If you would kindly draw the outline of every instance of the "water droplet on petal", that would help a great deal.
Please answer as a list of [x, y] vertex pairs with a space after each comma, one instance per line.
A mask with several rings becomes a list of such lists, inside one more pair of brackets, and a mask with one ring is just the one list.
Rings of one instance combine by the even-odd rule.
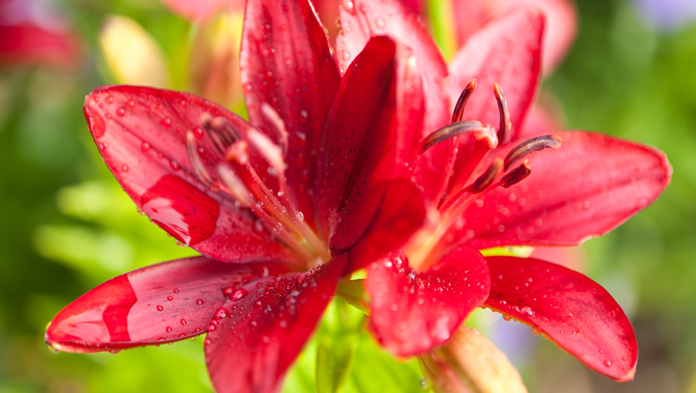
[[188, 322], [184, 319], [181, 319], [180, 322], [181, 325], [186, 325], [187, 323]]
[[128, 172], [129, 170], [129, 166], [127, 164], [123, 164], [121, 167], [121, 171], [124, 172]]
[[247, 296], [248, 292], [246, 289], [242, 288], [238, 288], [238, 289], [234, 291], [234, 292], [231, 296], [231, 300], [236, 301], [237, 301]]
[[298, 119], [301, 124], [307, 124], [309, 120], [309, 115], [307, 111], [303, 109], [301, 110], [300, 110]]
[[157, 305], [156, 309], [158, 310], [156, 311], [163, 311], [164, 307], [161, 305]]
[[214, 318], [218, 320], [220, 320], [229, 316], [229, 312], [226, 307], [221, 307], [217, 309], [214, 315]]
[[167, 326], [165, 330], [166, 330], [167, 333], [172, 333], [173, 329], [171, 328], [173, 327]]
[[199, 305], [205, 304], [203, 303], [205, 302], [201, 299], [197, 299], [199, 300], [196, 300], [196, 304]]
[[206, 338], [204, 341], [204, 344], [207, 345], [208, 345], [212, 344], [212, 340], [210, 338]]
[[141, 151], [146, 152], [150, 150], [151, 149], [151, 145], [147, 142], [145, 142], [145, 141], [141, 143]]

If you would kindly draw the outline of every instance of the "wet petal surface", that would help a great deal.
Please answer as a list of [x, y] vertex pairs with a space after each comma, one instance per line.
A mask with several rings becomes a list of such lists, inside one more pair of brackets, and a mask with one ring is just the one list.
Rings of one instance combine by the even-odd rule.
[[97, 89], [86, 98], [84, 111], [96, 143], [106, 163], [123, 188], [138, 206], [151, 219], [179, 241], [216, 260], [238, 262], [263, 259], [291, 259], [295, 256], [260, 225], [256, 225], [256, 218], [246, 210], [236, 206], [232, 200], [212, 191], [201, 183], [190, 164], [186, 146], [186, 132], [190, 130], [195, 134], [202, 165], [212, 174], [220, 156], [200, 125], [200, 116], [204, 112], [223, 117], [244, 134], [250, 127], [245, 121], [218, 105], [191, 94], [143, 87], [125, 86], [108, 86]]
[[215, 391], [222, 393], [237, 392], [276, 392], [280, 387], [280, 380], [311, 334], [333, 295], [337, 282], [345, 267], [345, 256], [341, 256], [313, 271], [294, 275], [263, 278], [244, 287], [246, 294], [237, 298], [233, 297], [222, 305], [211, 323], [205, 343], [206, 362]]
[[627, 381], [634, 378], [638, 352], [636, 338], [630, 322], [620, 307], [607, 291], [586, 276], [558, 265], [538, 260], [509, 257], [486, 257], [491, 273], [491, 293], [486, 305], [535, 328], [592, 369], [618, 381]]
[[460, 246], [425, 271], [418, 273], [411, 269], [403, 256], [392, 256], [368, 266], [365, 287], [371, 299], [370, 328], [379, 342], [385, 347], [397, 355], [404, 357], [425, 353], [449, 339], [466, 316], [487, 298], [490, 287], [490, 277], [488, 268], [482, 255], [476, 250], [467, 246]]
[[216, 309], [238, 288], [265, 275], [282, 273], [289, 270], [279, 264], [232, 264], [217, 262], [204, 257], [194, 257], [159, 264], [136, 270], [108, 281], [92, 290], [69, 305], [58, 314], [48, 327], [45, 337], [46, 341], [57, 349], [73, 352], [95, 352], [166, 343], [196, 336], [205, 332]]
[[318, 179], [315, 187], [319, 212], [323, 222], [328, 224], [327, 237], [337, 234], [343, 238], [341, 249], [345, 248], [361, 237], [371, 221], [382, 197], [382, 183], [398, 179], [410, 180], [420, 144], [419, 136], [423, 120], [422, 95], [419, 75], [412, 67], [409, 53], [386, 37], [374, 37], [345, 75], [328, 116], [326, 128], [319, 150], [318, 165]]
[[477, 198], [465, 212], [461, 226], [453, 226], [445, 237], [445, 242], [469, 241], [470, 245], [479, 249], [508, 245], [576, 245], [586, 240], [609, 232], [656, 200], [670, 182], [671, 168], [664, 153], [646, 146], [600, 134], [579, 131], [555, 133], [563, 139], [562, 146], [556, 150], [548, 150], [528, 156], [532, 172], [528, 178], [507, 189], [499, 188]]
[[[437, 46], [426, 28], [415, 13], [409, 9], [405, 2], [394, 0], [377, 1], [373, 0], [343, 1], [340, 11], [342, 33], [336, 39], [336, 57], [342, 70], [348, 70], [351, 63], [364, 47], [373, 35], [387, 35], [412, 50], [418, 67], [422, 73], [426, 112], [420, 138], [423, 138], [447, 124], [449, 119], [449, 100], [444, 87], [448, 72], [445, 62]], [[441, 143], [419, 157], [414, 176], [416, 183], [422, 187], [427, 199], [436, 202], [445, 185], [450, 166], [450, 157], [454, 147], [454, 143]]]

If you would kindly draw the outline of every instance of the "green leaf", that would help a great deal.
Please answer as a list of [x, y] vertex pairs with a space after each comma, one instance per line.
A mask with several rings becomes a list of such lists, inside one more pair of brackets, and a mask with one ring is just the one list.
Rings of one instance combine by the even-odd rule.
[[317, 349], [316, 368], [316, 384], [318, 393], [335, 393], [342, 392], [347, 382], [355, 355], [357, 347], [357, 333], [351, 333], [343, 336], [325, 337], [321, 339]]

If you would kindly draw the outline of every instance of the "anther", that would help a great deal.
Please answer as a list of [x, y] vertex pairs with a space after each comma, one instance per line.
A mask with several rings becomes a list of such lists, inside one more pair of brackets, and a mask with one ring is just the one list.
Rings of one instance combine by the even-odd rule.
[[503, 166], [503, 160], [499, 158], [496, 158], [485, 172], [474, 181], [467, 189], [470, 192], [475, 194], [479, 193], [483, 191], [493, 182], [500, 172]]
[[534, 152], [547, 148], [557, 149], [561, 146], [562, 140], [560, 137], [553, 135], [546, 135], [529, 139], [519, 144], [509, 152], [505, 159], [505, 169], [506, 171], [516, 162]]
[[216, 148], [222, 153], [231, 145], [235, 142], [242, 139], [240, 131], [227, 119], [223, 117], [213, 117], [209, 112], [205, 112], [200, 115], [199, 121], [201, 125], [209, 134]]
[[235, 143], [226, 150], [225, 155], [225, 159], [229, 162], [235, 162], [241, 165], [246, 165], [249, 161], [248, 152], [247, 154], [248, 142], [242, 140]]
[[522, 164], [513, 170], [504, 175], [500, 182], [500, 185], [505, 188], [508, 188], [515, 184], [516, 184], [528, 177], [532, 173], [531, 168], [529, 165], [528, 160], [525, 160]]
[[477, 84], [477, 79], [472, 79], [463, 90], [455, 106], [452, 117], [452, 123], [458, 122], [462, 120], [465, 107]]
[[503, 144], [508, 136], [511, 126], [510, 116], [506, 100], [503, 92], [500, 86], [496, 83], [494, 83], [494, 92], [495, 96], [498, 106], [499, 110], [500, 124], [497, 135], [499, 144]]
[[282, 148], [283, 156], [287, 155], [288, 145], [288, 134], [284, 123], [281, 117], [276, 110], [272, 108], [269, 104], [263, 103], [261, 106], [261, 111], [266, 120], [272, 124], [277, 134], [279, 144]]
[[196, 138], [193, 132], [189, 130], [186, 134], [186, 147], [189, 160], [196, 175], [207, 187], [214, 191], [219, 191], [219, 186], [215, 183], [217, 183], [211, 176], [203, 164], [197, 149], [198, 149]]
[[226, 189], [232, 196], [238, 202], [245, 207], [249, 207], [255, 202], [252, 198], [250, 192], [244, 184], [242, 180], [237, 176], [235, 172], [224, 163], [220, 163], [217, 167], [217, 171], [223, 184], [225, 185]]
[[474, 120], [469, 120], [467, 121], [461, 121], [450, 124], [432, 133], [422, 140], [421, 154], [437, 144], [462, 134], [479, 130], [483, 130], [483, 124]]
[[283, 153], [281, 148], [270, 140], [266, 135], [256, 130], [250, 130], [247, 135], [247, 140], [253, 145], [269, 164], [273, 168], [280, 173], [285, 170], [284, 166]]

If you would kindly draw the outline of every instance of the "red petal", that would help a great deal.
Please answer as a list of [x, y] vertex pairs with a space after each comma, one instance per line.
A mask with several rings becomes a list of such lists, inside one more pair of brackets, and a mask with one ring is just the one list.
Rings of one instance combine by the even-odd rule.
[[[246, 122], [217, 104], [187, 93], [132, 86], [110, 86], [97, 89], [86, 98], [84, 111], [99, 149], [111, 171], [138, 207], [156, 223], [177, 239], [216, 260], [238, 262], [267, 259], [292, 259], [294, 255], [267, 232], [255, 230], [255, 219], [251, 214], [236, 207], [232, 201], [204, 187], [198, 180], [190, 166], [185, 145], [186, 130], [193, 130], [198, 137], [204, 134], [199, 124], [200, 115], [206, 111], [215, 116], [224, 116], [243, 133], [250, 127]], [[199, 142], [206, 150], [201, 155], [207, 170], [213, 172], [216, 159], [214, 148], [206, 138], [200, 138]]]
[[245, 4], [244, 0], [198, 0], [194, 1], [188, 0], [162, 0], [165, 5], [173, 12], [191, 21], [201, 22], [211, 17], [216, 12], [226, 8], [234, 10], [242, 10]]
[[371, 299], [370, 328], [378, 341], [385, 347], [397, 355], [403, 357], [421, 354], [430, 350], [448, 340], [468, 314], [484, 302], [490, 291], [490, 277], [489, 270], [483, 257], [477, 250], [467, 246], [461, 246], [451, 252], [436, 264], [424, 272], [417, 273], [401, 258], [392, 256], [368, 266], [365, 287]]
[[283, 0], [257, 0], [248, 2], [240, 57], [241, 77], [250, 121], [264, 130], [267, 135], [277, 135], [275, 129], [262, 113], [261, 107], [265, 103], [274, 108], [283, 120], [288, 133], [289, 149], [285, 160], [291, 164], [286, 171], [287, 180], [300, 211], [304, 212], [306, 221], [313, 225], [313, 199], [310, 191], [315, 179], [315, 157], [327, 113], [340, 81], [340, 77], [328, 44], [328, 39], [313, 9], [307, 0], [302, 0], [289, 6]]
[[530, 256], [532, 258], [552, 262], [570, 269], [581, 272], [585, 270], [585, 255], [582, 247], [576, 247], [543, 246], [539, 247], [534, 247], [534, 249]]
[[[449, 120], [449, 100], [443, 87], [448, 74], [446, 64], [428, 31], [415, 14], [400, 0], [356, 0], [343, 2], [340, 11], [340, 18], [343, 33], [337, 37], [336, 44], [337, 59], [342, 70], [348, 70], [349, 65], [363, 49], [370, 37], [377, 35], [388, 35], [413, 50], [418, 66], [422, 70], [425, 95], [426, 116], [420, 138], [424, 137], [447, 124]], [[414, 176], [416, 183], [421, 186], [428, 200], [439, 202], [439, 195], [443, 190], [450, 167], [450, 158], [454, 147], [453, 143], [441, 143], [420, 156]], [[406, 2], [412, 7], [419, 2]]]
[[478, 88], [468, 102], [464, 115], [464, 119], [476, 119], [485, 124], [490, 124], [497, 128], [499, 124], [499, 112], [492, 85], [497, 82], [504, 91], [510, 113], [512, 128], [508, 140], [514, 140], [536, 95], [540, 80], [541, 46], [542, 34], [544, 30], [544, 20], [537, 10], [525, 8], [515, 8], [490, 21], [474, 33], [449, 64], [452, 83], [448, 86], [450, 95], [454, 102], [471, 79], [477, 78]]
[[408, 52], [386, 37], [374, 37], [345, 75], [327, 118], [326, 129], [319, 149], [318, 162], [318, 179], [315, 190], [319, 212], [324, 223], [328, 223], [327, 231], [331, 234], [335, 231], [341, 233], [340, 225], [350, 229], [351, 243], [358, 239], [372, 220], [373, 213], [383, 195], [376, 192], [382, 187], [380, 183], [398, 179], [410, 179], [420, 145], [420, 135], [423, 118], [423, 100], [419, 74], [414, 68]]
[[508, 257], [486, 257], [491, 273], [491, 293], [485, 305], [532, 326], [592, 369], [618, 381], [627, 381], [633, 379], [638, 355], [636, 337], [628, 319], [620, 307], [607, 291], [587, 277], [561, 266], [539, 260]]
[[563, 58], [571, 46], [577, 32], [577, 13], [573, 2], [568, 0], [455, 0], [453, 4], [460, 43], [465, 43], [467, 39], [479, 26], [481, 22], [496, 13], [502, 12], [504, 8], [523, 5], [539, 9], [546, 16], [547, 26], [543, 41], [543, 69], [549, 74]]
[[75, 36], [67, 31], [50, 31], [31, 24], [12, 25], [0, 26], [0, 63], [15, 65], [36, 65], [64, 67], [72, 67], [77, 64], [79, 52], [79, 43]]
[[[517, 134], [517, 142], [535, 137], [545, 135], [554, 134], [563, 129], [567, 129], [561, 115], [560, 111], [557, 107], [557, 103], [554, 98], [549, 95], [542, 94], [539, 101], [531, 108], [520, 133]], [[542, 103], [540, 101], [547, 101], [550, 108], [545, 107], [546, 102]]]
[[282, 377], [296, 357], [312, 332], [332, 297], [337, 283], [345, 267], [345, 257], [341, 256], [314, 271], [293, 276], [269, 277], [245, 286], [249, 294], [236, 301], [229, 299], [220, 309], [212, 323], [205, 341], [206, 360], [210, 376], [216, 391], [220, 393], [241, 392], [268, 393], [278, 391]]
[[557, 150], [543, 152], [529, 156], [529, 164], [532, 169], [531, 176], [508, 189], [498, 188], [481, 197], [464, 213], [465, 225], [459, 230], [452, 228], [448, 237], [462, 241], [472, 239], [469, 244], [479, 249], [508, 245], [576, 245], [590, 238], [602, 235], [612, 230], [656, 200], [670, 182], [671, 168], [665, 155], [656, 149], [601, 134], [575, 131], [557, 133], [563, 140], [562, 146]]
[[[349, 235], [350, 222], [343, 224], [337, 231], [338, 233], [349, 232], [347, 236], [334, 235], [331, 239], [331, 248], [334, 253], [350, 247], [348, 271], [358, 270], [404, 245], [409, 239], [424, 223], [426, 212], [422, 194], [417, 187], [408, 181], [402, 180], [390, 183], [381, 191], [375, 186], [374, 194], [382, 196], [369, 225], [355, 245], [346, 241], [354, 238]], [[349, 217], [354, 218], [355, 214]]]
[[206, 331], [213, 313], [226, 299], [222, 292], [226, 288], [237, 288], [272, 271], [276, 274], [288, 271], [279, 264], [232, 264], [216, 262], [204, 257], [194, 257], [159, 264], [139, 269], [115, 278], [95, 288], [60, 311], [46, 330], [45, 341], [57, 349], [74, 352], [95, 352], [171, 342], [198, 335]]

